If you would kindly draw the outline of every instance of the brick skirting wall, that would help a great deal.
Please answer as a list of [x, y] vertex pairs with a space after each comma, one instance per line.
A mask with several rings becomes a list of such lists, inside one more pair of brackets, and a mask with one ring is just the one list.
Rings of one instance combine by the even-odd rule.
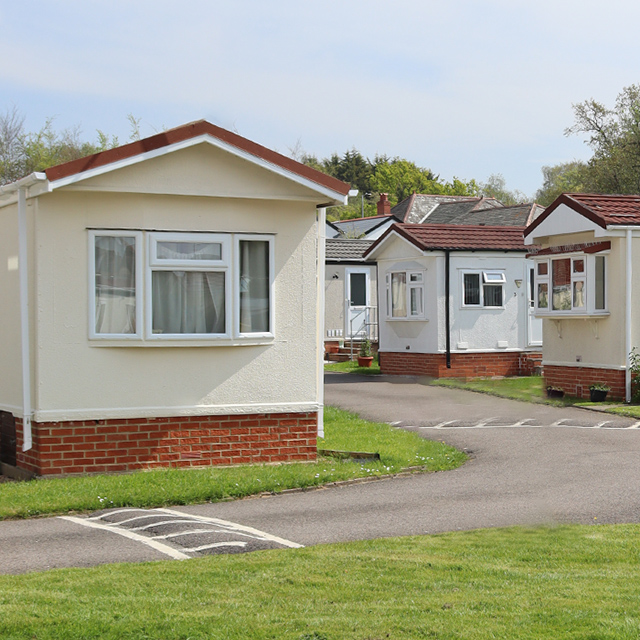
[[446, 367], [446, 353], [429, 354], [400, 352], [379, 352], [381, 372], [385, 374], [396, 375], [422, 375], [443, 378], [448, 377], [465, 378], [503, 376], [532, 375], [540, 367], [543, 355], [539, 352], [494, 352], [472, 353], [451, 353], [451, 368]]
[[17, 466], [38, 475], [48, 475], [94, 473], [113, 473], [165, 467], [201, 467], [215, 465], [309, 461], [315, 460], [317, 453], [317, 412], [302, 413], [254, 414], [243, 415], [93, 420], [66, 422], [32, 423], [32, 449], [22, 453], [23, 435], [22, 419], [16, 418], [17, 452]]
[[606, 399], [624, 400], [626, 393], [625, 370], [614, 369], [583, 367], [569, 367], [550, 365], [544, 365], [544, 372], [545, 385], [562, 388], [566, 395], [582, 398], [590, 398], [590, 392], [589, 387], [595, 383], [604, 383], [611, 387]]

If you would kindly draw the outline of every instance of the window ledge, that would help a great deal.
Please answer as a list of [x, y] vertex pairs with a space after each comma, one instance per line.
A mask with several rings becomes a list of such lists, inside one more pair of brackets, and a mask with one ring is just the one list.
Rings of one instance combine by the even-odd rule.
[[274, 337], [262, 337], [253, 339], [252, 338], [232, 339], [200, 339], [196, 338], [174, 339], [153, 339], [149, 340], [135, 339], [112, 339], [108, 338], [100, 339], [89, 339], [89, 347], [132, 347], [136, 348], [179, 347], [185, 348], [200, 347], [231, 347], [254, 346], [267, 346], [273, 344], [275, 341]]
[[610, 316], [610, 312], [607, 311], [603, 312], [598, 312], [589, 313], [563, 312], [537, 312], [533, 315], [538, 318], [561, 319], [593, 319], [606, 318]]
[[428, 318], [416, 318], [412, 317], [408, 318], [397, 317], [393, 317], [391, 318], [387, 318], [386, 321], [391, 322], [429, 322]]

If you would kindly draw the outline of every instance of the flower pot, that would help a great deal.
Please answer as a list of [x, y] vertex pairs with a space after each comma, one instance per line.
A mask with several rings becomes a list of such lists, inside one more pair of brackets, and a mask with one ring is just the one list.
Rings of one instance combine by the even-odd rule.
[[560, 389], [557, 389], [549, 388], [545, 391], [547, 392], [547, 397], [552, 398], [563, 398], [564, 396], [564, 391]]
[[373, 361], [373, 356], [357, 356], [358, 366], [363, 367], [371, 367], [371, 365]]
[[593, 402], [602, 402], [606, 399], [608, 392], [607, 390], [599, 389], [590, 389], [590, 400]]

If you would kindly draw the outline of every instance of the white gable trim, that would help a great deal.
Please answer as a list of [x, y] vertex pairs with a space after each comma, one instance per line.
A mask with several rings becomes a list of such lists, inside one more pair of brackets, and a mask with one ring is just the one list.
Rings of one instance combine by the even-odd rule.
[[326, 197], [345, 205], [348, 197], [263, 159], [207, 134], [202, 135], [116, 161], [50, 182], [51, 190], [64, 187], [123, 168], [201, 144], [209, 144], [224, 151], [301, 185]]
[[376, 259], [380, 253], [384, 252], [386, 246], [393, 239], [399, 239], [403, 241], [414, 251], [416, 255], [424, 255], [423, 250], [419, 248], [412, 242], [402, 235], [400, 235], [397, 231], [393, 230], [388, 233], [380, 243], [365, 259], [370, 260]]
[[525, 244], [531, 245], [536, 243], [539, 238], [549, 236], [578, 233], [588, 231], [594, 232], [594, 237], [604, 237], [610, 235], [607, 230], [603, 228], [569, 206], [563, 203], [558, 206], [555, 210], [534, 229], [525, 236]]

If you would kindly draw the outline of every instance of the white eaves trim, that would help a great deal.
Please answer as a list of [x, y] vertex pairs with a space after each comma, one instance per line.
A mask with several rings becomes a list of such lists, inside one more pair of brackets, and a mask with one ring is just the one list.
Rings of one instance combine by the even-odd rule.
[[347, 197], [326, 187], [276, 165], [225, 142], [209, 135], [205, 134], [126, 158], [57, 180], [50, 183], [52, 190], [60, 188], [86, 180], [112, 171], [130, 166], [177, 151], [195, 146], [204, 143], [209, 144], [276, 174], [286, 178], [342, 204], [346, 204]]
[[424, 251], [423, 251], [405, 237], [401, 235], [394, 230], [386, 232], [387, 234], [384, 238], [374, 249], [371, 253], [367, 255], [366, 260], [371, 260], [376, 258], [379, 254], [392, 239], [400, 239], [415, 251], [417, 255], [424, 255]]

